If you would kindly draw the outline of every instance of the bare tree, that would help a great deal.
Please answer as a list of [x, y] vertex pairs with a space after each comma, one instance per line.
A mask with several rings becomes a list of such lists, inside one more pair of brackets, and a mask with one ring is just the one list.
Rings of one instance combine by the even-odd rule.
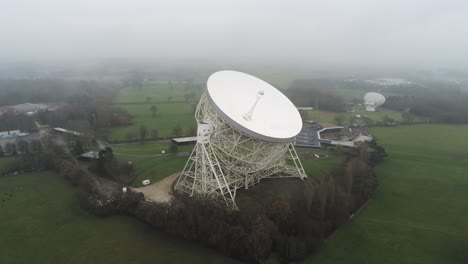
[[182, 128], [180, 124], [179, 123], [174, 127], [173, 131], [173, 135], [178, 137], [181, 136], [183, 131], [182, 132]]
[[28, 153], [29, 153], [29, 143], [23, 140], [20, 140], [18, 143], [19, 151], [20, 151], [22, 155], [24, 155]]
[[343, 123], [345, 119], [346, 118], [342, 115], [336, 115], [334, 119], [336, 120], [334, 121], [338, 124], [336, 125], [343, 125]]
[[159, 136], [158, 131], [157, 129], [152, 129], [151, 133], [151, 137], [154, 138], [158, 138], [158, 134]]
[[147, 127], [143, 125], [141, 125], [139, 129], [139, 133], [142, 144], [143, 143], [145, 138], [146, 138], [147, 134]]
[[152, 112], [152, 116], [153, 118], [155, 117], [158, 110], [157, 106], [153, 104], [152, 106], [151, 104], [150, 111]]
[[172, 143], [171, 143], [169, 151], [171, 152], [169, 153], [177, 153], [178, 151], [178, 146], [176, 144]]

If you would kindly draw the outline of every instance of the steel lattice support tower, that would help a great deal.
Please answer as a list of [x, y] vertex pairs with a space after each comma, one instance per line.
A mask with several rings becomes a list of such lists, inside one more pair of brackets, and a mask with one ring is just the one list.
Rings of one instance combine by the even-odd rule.
[[246, 189], [258, 183], [262, 179], [269, 177], [298, 177], [302, 179], [307, 177], [292, 142], [271, 142], [260, 140], [239, 131], [223, 120], [212, 108], [205, 93], [197, 106], [195, 117], [198, 124], [197, 143], [174, 187], [176, 191], [184, 192], [190, 195], [198, 195], [210, 199], [219, 204], [225, 204], [230, 208], [237, 209], [235, 201], [237, 189], [242, 188]]

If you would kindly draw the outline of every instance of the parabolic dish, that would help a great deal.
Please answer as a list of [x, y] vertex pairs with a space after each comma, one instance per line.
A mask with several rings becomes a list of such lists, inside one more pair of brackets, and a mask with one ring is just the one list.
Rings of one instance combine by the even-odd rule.
[[[287, 142], [292, 140], [302, 129], [302, 119], [297, 109], [294, 105], [286, 96], [273, 86], [264, 81], [245, 73], [234, 71], [220, 71], [211, 75], [207, 82], [207, 97], [212, 107], [222, 119], [238, 130], [257, 139], [274, 142]], [[255, 107], [252, 113], [250, 120], [245, 118], [255, 104]], [[264, 92], [259, 100], [258, 98], [259, 92]]]
[[364, 99], [365, 103], [372, 103], [376, 105], [374, 106], [379, 106], [385, 103], [385, 97], [381, 94], [373, 92], [370, 92], [365, 94]]

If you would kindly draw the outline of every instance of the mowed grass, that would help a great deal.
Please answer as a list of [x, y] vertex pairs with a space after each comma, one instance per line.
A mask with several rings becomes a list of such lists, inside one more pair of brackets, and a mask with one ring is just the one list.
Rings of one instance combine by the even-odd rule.
[[448, 263], [468, 263], [468, 150], [468, 126], [442, 125], [416, 125], [384, 128], [376, 128], [372, 130], [379, 143], [385, 147], [389, 155], [385, 163], [375, 168], [380, 182], [376, 193], [369, 203], [368, 207], [349, 224], [339, 230], [335, 236], [328, 240], [325, 247], [317, 256], [309, 258], [305, 263]]
[[67, 263], [71, 264], [94, 263], [195, 263], [235, 263], [230, 259], [226, 258], [215, 252], [192, 243], [166, 235], [130, 217], [118, 216], [103, 218], [98, 218], [83, 211], [78, 207], [74, 197], [74, 191], [65, 181], [55, 174], [47, 173], [27, 174], [4, 177], [0, 177], [0, 263], [16, 264], [31, 263]]
[[[334, 168], [335, 169], [343, 161], [332, 152], [326, 149], [314, 149], [300, 148], [296, 148], [297, 151], [304, 169], [306, 173], [309, 177], [313, 177], [319, 180], [328, 177]], [[315, 158], [314, 154], [320, 154], [328, 156], [320, 159]]]
[[2, 171], [2, 168], [8, 164], [10, 162], [16, 159], [14, 158], [16, 157], [0, 157], [0, 171]]
[[110, 128], [110, 140], [123, 140], [127, 139], [127, 134], [132, 134], [133, 139], [139, 138], [139, 129], [143, 124], [147, 129], [147, 138], [151, 138], [151, 131], [155, 128], [158, 132], [158, 137], [161, 138], [169, 137], [173, 136], [173, 131], [177, 124], [181, 124], [183, 135], [188, 135], [190, 130], [196, 123], [193, 111], [194, 107], [193, 103], [172, 103], [170, 104], [155, 104], [158, 108], [157, 116], [153, 117], [150, 108], [151, 104], [127, 105], [121, 105], [120, 107], [124, 108], [133, 116], [132, 125], [117, 127]]
[[[148, 179], [152, 182], [155, 182], [182, 170], [188, 158], [188, 155], [193, 149], [194, 145], [179, 146], [177, 152], [185, 152], [187, 155], [173, 154], [169, 152], [171, 142], [147, 142], [144, 144], [129, 144], [121, 145], [121, 144], [112, 146], [114, 154], [119, 160], [127, 162], [131, 161], [135, 166], [138, 177], [133, 184], [134, 187], [138, 187], [142, 186], [142, 181]], [[160, 153], [164, 150], [165, 154]]]

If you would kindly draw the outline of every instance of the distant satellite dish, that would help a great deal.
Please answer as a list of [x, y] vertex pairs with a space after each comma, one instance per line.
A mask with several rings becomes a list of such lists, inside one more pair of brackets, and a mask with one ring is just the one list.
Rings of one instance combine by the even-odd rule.
[[368, 92], [364, 97], [364, 104], [366, 107], [366, 111], [376, 111], [376, 108], [384, 104], [386, 100], [384, 96], [378, 93], [372, 92]]
[[248, 188], [258, 183], [261, 179], [273, 176], [278, 177], [296, 177], [303, 178], [307, 177], [293, 145], [294, 138], [302, 130], [302, 119], [297, 109], [289, 99], [278, 90], [264, 81], [245, 73], [233, 71], [220, 71], [211, 75], [207, 82], [207, 88], [201, 98], [196, 110], [195, 117], [198, 123], [197, 144], [177, 182], [174, 187], [177, 191], [208, 197], [215, 201], [223, 201], [230, 207], [236, 208], [235, 202], [236, 190], [240, 188]]

